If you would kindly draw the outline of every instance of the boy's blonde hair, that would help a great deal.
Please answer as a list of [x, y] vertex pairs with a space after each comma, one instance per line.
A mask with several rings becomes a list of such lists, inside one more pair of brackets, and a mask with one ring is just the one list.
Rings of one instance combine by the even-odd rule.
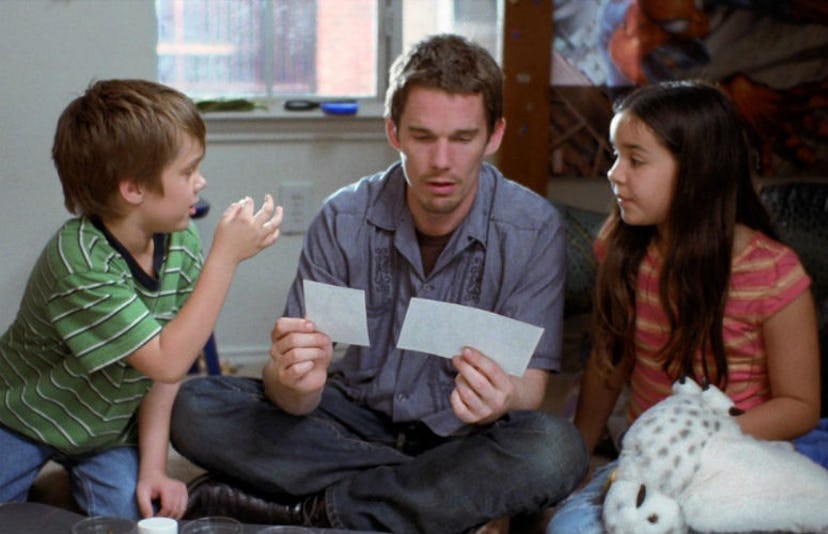
[[63, 189], [65, 206], [72, 213], [77, 215], [111, 217], [119, 215], [114, 197], [122, 180], [129, 179], [146, 186], [151, 190], [164, 193], [160, 179], [163, 169], [173, 161], [180, 151], [184, 137], [188, 135], [205, 147], [206, 128], [197, 108], [187, 96], [172, 88], [151, 81], [123, 79], [99, 81], [90, 85], [83, 95], [71, 102], [60, 116], [55, 133], [52, 155]]

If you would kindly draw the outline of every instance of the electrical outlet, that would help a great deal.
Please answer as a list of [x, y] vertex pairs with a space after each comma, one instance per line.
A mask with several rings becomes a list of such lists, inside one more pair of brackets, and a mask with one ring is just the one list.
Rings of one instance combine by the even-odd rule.
[[313, 204], [311, 200], [312, 192], [312, 188], [311, 184], [305, 183], [285, 183], [280, 185], [278, 203], [282, 205], [284, 212], [283, 219], [280, 229], [281, 233], [286, 234], [298, 234], [303, 233], [307, 230], [313, 215]]

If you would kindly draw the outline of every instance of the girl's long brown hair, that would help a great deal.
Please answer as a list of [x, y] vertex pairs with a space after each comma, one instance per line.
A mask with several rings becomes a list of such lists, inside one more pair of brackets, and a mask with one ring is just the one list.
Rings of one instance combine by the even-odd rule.
[[[614, 105], [615, 114], [624, 112], [641, 120], [673, 155], [677, 163], [676, 186], [668, 216], [669, 242], [665, 244], [664, 259], [659, 281], [660, 302], [669, 321], [669, 339], [661, 349], [664, 370], [675, 379], [681, 374], [724, 388], [727, 384], [728, 368], [722, 330], [724, 309], [729, 287], [735, 224], [740, 223], [777, 239], [769, 217], [758, 197], [751, 179], [750, 153], [741, 118], [725, 95], [712, 85], [696, 81], [679, 81], [647, 86], [637, 89]], [[636, 293], [639, 267], [656, 232], [654, 226], [633, 226], [622, 222], [617, 204], [611, 212], [606, 231], [606, 257], [599, 267], [595, 302], [596, 346], [612, 366], [635, 359]], [[694, 364], [701, 350], [702, 376], [696, 376]]]

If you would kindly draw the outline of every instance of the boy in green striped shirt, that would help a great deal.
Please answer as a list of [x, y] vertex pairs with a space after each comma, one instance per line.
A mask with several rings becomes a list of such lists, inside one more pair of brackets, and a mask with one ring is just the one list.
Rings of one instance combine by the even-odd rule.
[[185, 483], [167, 477], [166, 466], [171, 406], [179, 386], [213, 330], [238, 263], [276, 242], [283, 212], [268, 194], [258, 212], [249, 197], [231, 205], [220, 218], [208, 256], [203, 259], [199, 238], [190, 218], [206, 181], [198, 169], [205, 152], [205, 125], [192, 101], [176, 90], [144, 80], [109, 80], [95, 83], [65, 109], [58, 122], [52, 153], [69, 211], [78, 216], [66, 222], [47, 244], [32, 270], [16, 319], [0, 339], [0, 447], [5, 457], [0, 466], [0, 502], [24, 501], [40, 468], [51, 459], [70, 470], [75, 500], [87, 514], [140, 518], [156, 514], [180, 518], [186, 509], [187, 493]]

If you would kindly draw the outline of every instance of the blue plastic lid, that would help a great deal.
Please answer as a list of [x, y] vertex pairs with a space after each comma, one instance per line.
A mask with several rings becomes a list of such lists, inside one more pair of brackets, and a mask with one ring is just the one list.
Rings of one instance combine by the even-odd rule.
[[327, 114], [338, 115], [353, 115], [357, 113], [359, 105], [357, 101], [353, 100], [349, 100], [345, 101], [325, 101], [321, 102], [320, 106], [323, 112]]

